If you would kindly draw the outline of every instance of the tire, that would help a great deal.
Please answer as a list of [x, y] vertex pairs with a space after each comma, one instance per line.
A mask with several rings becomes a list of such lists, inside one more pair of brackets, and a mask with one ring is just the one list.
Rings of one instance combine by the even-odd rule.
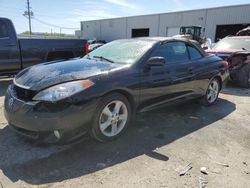
[[206, 94], [207, 95], [203, 96], [200, 102], [204, 105], [206, 106], [210, 106], [214, 104], [217, 101], [221, 87], [221, 82], [216, 78], [215, 78], [211, 80], [207, 89]]
[[116, 139], [122, 135], [126, 130], [127, 129], [131, 119], [131, 106], [128, 100], [124, 95], [117, 93], [112, 93], [102, 98], [97, 108], [96, 113], [95, 119], [93, 120], [93, 124], [91, 129], [91, 133], [92, 137], [98, 141], [103, 142], [108, 142]]
[[239, 83], [241, 87], [249, 88], [250, 86], [250, 64], [248, 64], [244, 66], [239, 70], [239, 75], [238, 73], [239, 79], [238, 78], [239, 82]]

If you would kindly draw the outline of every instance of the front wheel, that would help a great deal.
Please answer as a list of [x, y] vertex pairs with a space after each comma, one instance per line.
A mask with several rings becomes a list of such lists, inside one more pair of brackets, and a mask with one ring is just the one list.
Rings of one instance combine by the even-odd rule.
[[117, 138], [122, 134], [125, 132], [130, 121], [131, 117], [131, 106], [126, 97], [118, 93], [114, 93], [106, 96], [102, 99], [97, 109], [96, 117], [95, 118], [93, 123], [91, 132], [93, 137], [97, 140], [103, 142], [111, 141]]
[[221, 85], [218, 79], [216, 78], [212, 80], [211, 80], [207, 89], [206, 94], [202, 99], [201, 102], [203, 105], [208, 106], [212, 105], [217, 101], [219, 94], [221, 86]]

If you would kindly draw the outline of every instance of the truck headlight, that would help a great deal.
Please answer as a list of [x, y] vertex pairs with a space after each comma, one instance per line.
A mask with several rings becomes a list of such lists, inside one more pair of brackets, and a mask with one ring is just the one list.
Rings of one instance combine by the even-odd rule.
[[88, 80], [79, 80], [81, 81], [77, 81], [69, 82], [57, 85], [51, 87], [41, 91], [36, 95], [33, 98], [33, 100], [37, 101], [41, 101], [56, 102], [71, 96], [84, 90], [94, 85], [94, 84], [92, 81]]

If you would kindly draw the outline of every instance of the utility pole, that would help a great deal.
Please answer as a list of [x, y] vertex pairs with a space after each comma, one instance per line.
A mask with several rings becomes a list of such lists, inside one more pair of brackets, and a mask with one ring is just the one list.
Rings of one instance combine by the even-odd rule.
[[28, 16], [29, 22], [29, 26], [30, 34], [30, 36], [32, 32], [31, 29], [31, 17], [30, 8], [30, 4], [29, 0], [27, 0]]
[[27, 11], [24, 12], [23, 16], [28, 17], [29, 23], [29, 28], [30, 36], [32, 34], [31, 25], [31, 19], [34, 15], [32, 11], [31, 10], [30, 4], [29, 0], [27, 0]]

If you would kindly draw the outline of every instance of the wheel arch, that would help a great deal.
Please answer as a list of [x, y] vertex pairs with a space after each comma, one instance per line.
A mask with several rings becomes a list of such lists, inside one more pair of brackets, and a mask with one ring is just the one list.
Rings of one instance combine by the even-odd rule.
[[222, 83], [222, 78], [218, 75], [214, 76], [211, 80], [216, 79], [219, 81], [220, 85], [220, 91], [222, 89], [223, 81]]
[[104, 94], [103, 97], [105, 97], [107, 95], [114, 93], [118, 93], [122, 95], [127, 98], [127, 99], [131, 105], [132, 114], [134, 114], [131, 116], [134, 116], [136, 111], [136, 104], [135, 100], [133, 96], [130, 92], [125, 89], [116, 89], [112, 90]]

